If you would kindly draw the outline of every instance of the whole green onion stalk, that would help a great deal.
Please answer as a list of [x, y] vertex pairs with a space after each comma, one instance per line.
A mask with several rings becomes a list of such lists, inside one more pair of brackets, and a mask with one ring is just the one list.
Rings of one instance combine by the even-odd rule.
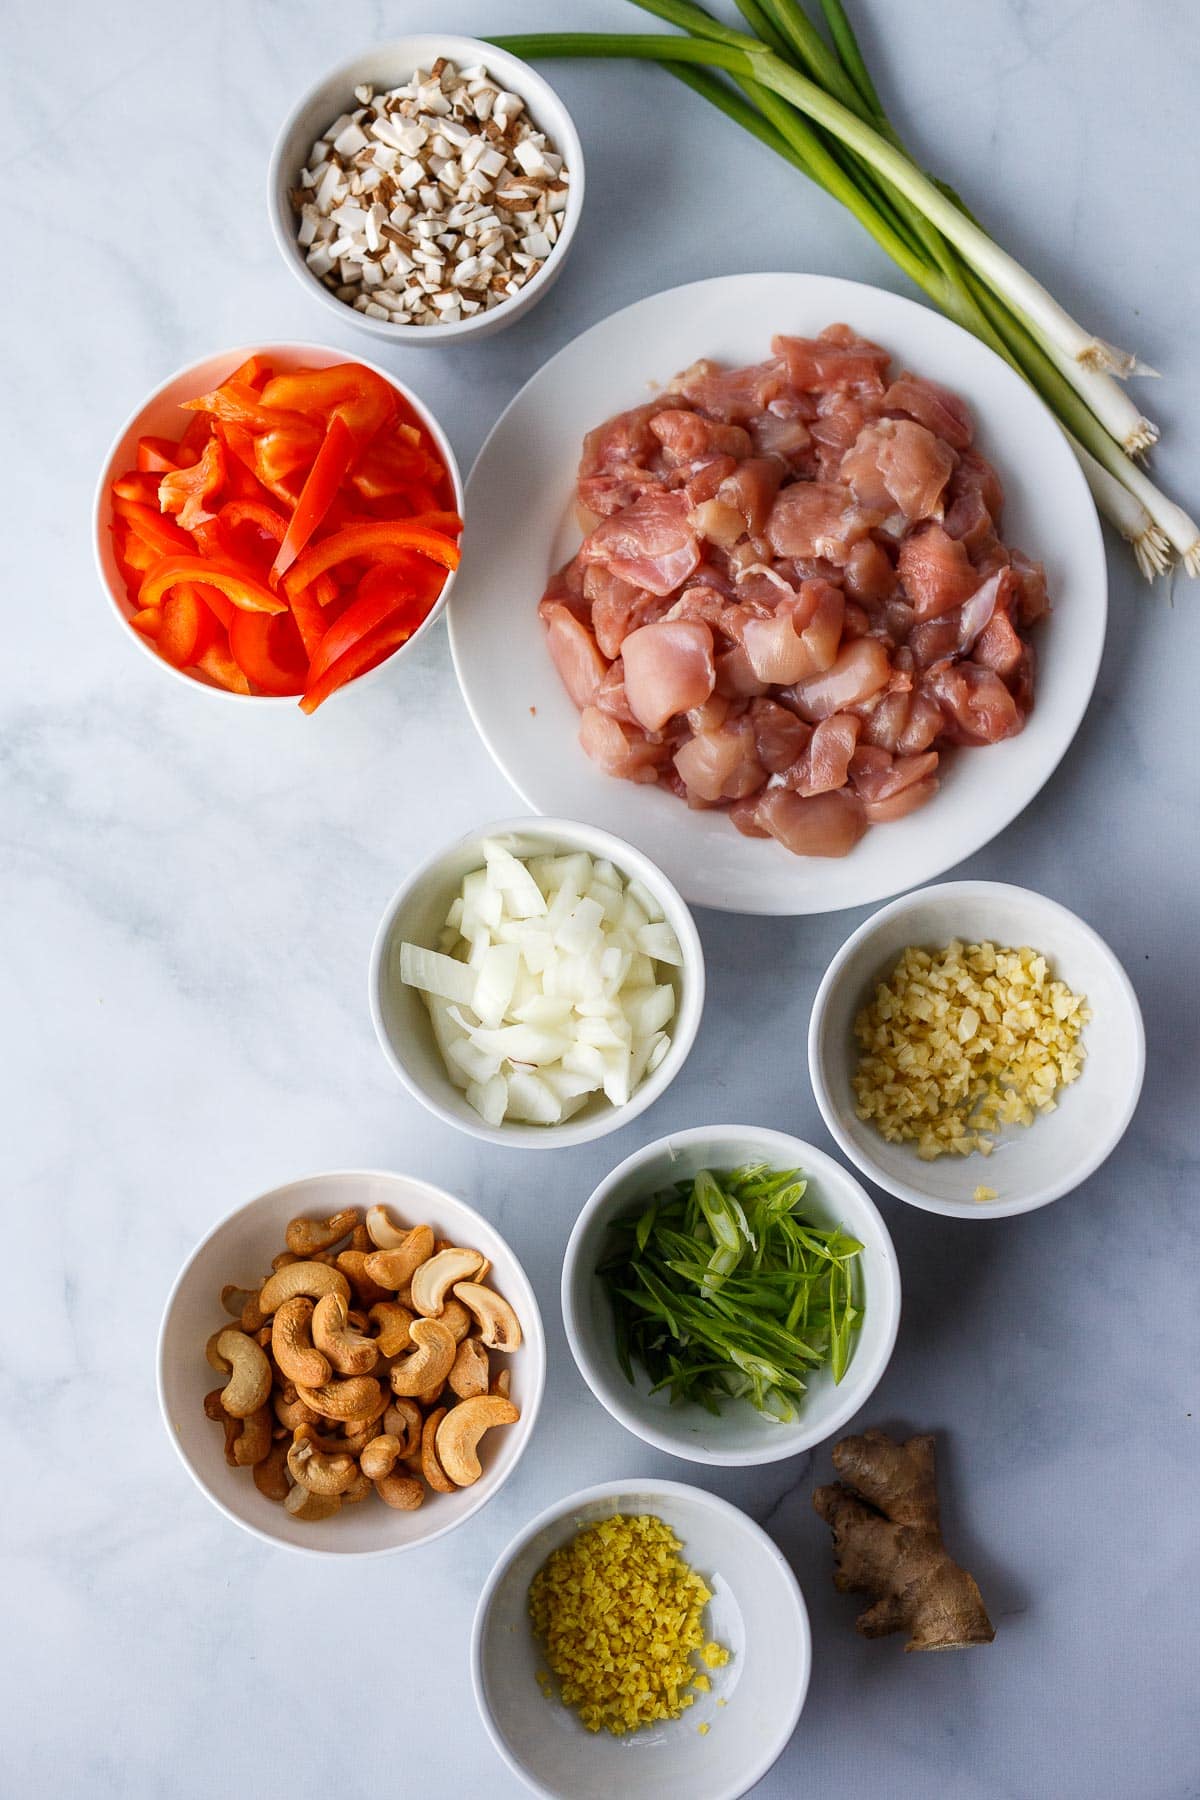
[[1188, 575], [1200, 576], [1200, 526], [1159, 490], [1135, 459], [1157, 440], [1158, 432], [1119, 384], [1129, 376], [1154, 374], [1134, 356], [1087, 332], [1023, 267], [990, 237], [951, 188], [927, 175], [911, 158], [887, 116], [841, 1], [818, 0], [828, 36], [824, 36], [798, 0], [736, 0], [749, 32], [724, 25], [692, 0], [633, 0], [644, 10], [679, 28], [685, 35], [552, 32], [501, 37], [495, 42], [523, 57], [613, 57], [658, 62], [846, 206], [904, 272], [943, 312], [994, 348], [1041, 395], [1068, 435], [1099, 508], [1131, 544], [1139, 569], [1148, 580], [1167, 571], [1178, 557]]

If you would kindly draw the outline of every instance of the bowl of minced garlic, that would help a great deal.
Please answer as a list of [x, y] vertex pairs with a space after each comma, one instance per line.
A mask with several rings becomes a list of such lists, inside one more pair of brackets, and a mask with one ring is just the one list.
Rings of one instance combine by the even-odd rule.
[[828, 1126], [863, 1173], [903, 1199], [935, 1211], [976, 1218], [1030, 1210], [1071, 1190], [1104, 1161], [1133, 1115], [1144, 1069], [1144, 1039], [1136, 995], [1114, 954], [1083, 920], [1044, 896], [998, 883], [964, 882], [926, 889], [887, 906], [849, 939], [827, 971], [814, 1005], [809, 1050], [814, 1091]]
[[648, 1479], [592, 1488], [559, 1501], [531, 1523], [498, 1562], [479, 1601], [472, 1643], [473, 1686], [483, 1721], [500, 1755], [533, 1792], [557, 1800], [660, 1800], [663, 1793], [704, 1795], [705, 1800], [736, 1800], [766, 1774], [792, 1736], [807, 1690], [812, 1650], [806, 1611], [793, 1571], [769, 1536], [739, 1509], [702, 1489], [671, 1481]]

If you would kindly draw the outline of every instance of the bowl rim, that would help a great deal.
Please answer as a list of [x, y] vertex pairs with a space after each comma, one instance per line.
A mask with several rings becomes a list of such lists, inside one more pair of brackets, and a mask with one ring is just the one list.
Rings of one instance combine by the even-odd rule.
[[658, 1476], [632, 1477], [592, 1484], [546, 1506], [518, 1532], [496, 1560], [481, 1591], [472, 1623], [470, 1647], [471, 1677], [477, 1709], [493, 1747], [511, 1771], [542, 1800], [563, 1800], [561, 1795], [541, 1784], [513, 1755], [486, 1698], [482, 1650], [485, 1626], [499, 1585], [518, 1556], [546, 1526], [587, 1505], [615, 1497], [630, 1490], [644, 1491], [648, 1498], [658, 1495], [687, 1497], [759, 1540], [774, 1562], [793, 1609], [801, 1652], [801, 1668], [794, 1705], [766, 1747], [733, 1785], [706, 1794], [705, 1800], [738, 1800], [772, 1769], [792, 1738], [805, 1704], [812, 1671], [812, 1634], [806, 1601], [795, 1571], [769, 1532], [744, 1510], [724, 1498], [694, 1484]]
[[[575, 237], [585, 193], [584, 152], [573, 117], [555, 88], [530, 63], [498, 46], [462, 33], [412, 33], [366, 47], [354, 57], [344, 59], [307, 87], [287, 113], [274, 141], [267, 172], [267, 203], [272, 235], [279, 251], [297, 279], [343, 320], [349, 319], [381, 340], [407, 345], [442, 345], [490, 330], [514, 321], [540, 299], [559, 274]], [[504, 78], [539, 113], [555, 112], [554, 142], [570, 173], [567, 205], [554, 250], [534, 277], [498, 307], [449, 324], [405, 325], [369, 318], [335, 296], [306, 266], [298, 254], [291, 214], [285, 212], [279, 199], [286, 173], [282, 165], [289, 138], [320, 91], [333, 82], [344, 79], [368, 56], [386, 59], [419, 46], [412, 66], [421, 66], [423, 50], [446, 55], [448, 46], [455, 62], [461, 62], [464, 50], [481, 61], [520, 71], [519, 82], [506, 72]]]
[[[713, 1124], [670, 1133], [635, 1150], [603, 1178], [578, 1214], [564, 1253], [560, 1289], [564, 1329], [575, 1364], [592, 1395], [619, 1424], [652, 1447], [697, 1465], [722, 1468], [766, 1466], [804, 1453], [826, 1441], [847, 1424], [867, 1402], [887, 1371], [896, 1344], [902, 1309], [902, 1283], [896, 1250], [882, 1213], [854, 1173], [816, 1145], [774, 1128], [748, 1124]], [[842, 1180], [854, 1195], [877, 1231], [881, 1267], [877, 1292], [870, 1295], [874, 1308], [887, 1308], [884, 1337], [870, 1362], [862, 1365], [857, 1383], [846, 1387], [842, 1399], [817, 1430], [805, 1430], [803, 1414], [794, 1426], [780, 1426], [787, 1439], [777, 1445], [766, 1439], [761, 1449], [685, 1448], [676, 1432], [648, 1424], [613, 1391], [602, 1391], [599, 1374], [581, 1342], [573, 1293], [586, 1232], [621, 1181], [668, 1149], [701, 1144], [725, 1135], [744, 1136], [762, 1143], [764, 1152], [788, 1165], [792, 1160], [814, 1178]], [[853, 1357], [845, 1380], [849, 1383], [855, 1362]]]
[[[929, 884], [899, 896], [878, 909], [848, 936], [832, 958], [817, 989], [810, 1016], [808, 1050], [810, 1083], [825, 1125], [841, 1149], [863, 1176], [895, 1197], [922, 1210], [945, 1217], [980, 1221], [1017, 1216], [1040, 1209], [1080, 1187], [1107, 1159], [1127, 1130], [1139, 1103], [1146, 1066], [1145, 1027], [1136, 991], [1116, 953], [1089, 923], [1059, 901], [1019, 884], [976, 879]], [[1023, 904], [1030, 901], [1053, 914], [1072, 932], [1085, 941], [1110, 971], [1126, 1003], [1135, 1052], [1135, 1076], [1124, 1105], [1111, 1115], [1108, 1126], [1067, 1177], [1047, 1182], [1026, 1195], [987, 1202], [987, 1206], [941, 1199], [895, 1177], [873, 1158], [863, 1142], [845, 1129], [838, 1117], [824, 1072], [825, 1030], [831, 997], [853, 955], [887, 923], [933, 895], [950, 905], [964, 898], [1003, 897]]]
[[[280, 1183], [231, 1208], [211, 1225], [185, 1258], [169, 1288], [160, 1317], [155, 1352], [155, 1384], [160, 1417], [176, 1455], [198, 1489], [227, 1520], [268, 1546], [299, 1555], [327, 1558], [366, 1560], [419, 1550], [466, 1524], [500, 1491], [518, 1467], [533, 1436], [544, 1394], [548, 1360], [543, 1322], [535, 1288], [520, 1258], [499, 1228], [466, 1201], [418, 1175], [404, 1175], [393, 1170], [345, 1168], [300, 1176]], [[239, 1516], [223, 1499], [184, 1450], [170, 1413], [165, 1386], [168, 1326], [178, 1298], [198, 1258], [218, 1234], [244, 1212], [291, 1189], [311, 1184], [347, 1180], [407, 1181], [479, 1220], [503, 1243], [527, 1289], [530, 1303], [522, 1313], [522, 1349], [530, 1350], [530, 1396], [522, 1410], [522, 1420], [529, 1419], [524, 1441], [510, 1464], [466, 1511], [415, 1540], [367, 1549], [334, 1549], [315, 1543], [292, 1543]], [[477, 1486], [485, 1487], [486, 1475]]]
[[[359, 362], [394, 388], [416, 412], [434, 440], [452, 483], [459, 515], [465, 519], [465, 489], [458, 461], [447, 433], [429, 407], [404, 381], [382, 366], [338, 348], [308, 340], [281, 340], [270, 343], [246, 344], [193, 357], [157, 383], [132, 410], [112, 438], [101, 463], [92, 506], [92, 552], [99, 581], [123, 636], [162, 670], [194, 692], [199, 691], [231, 703], [297, 710], [298, 695], [240, 694], [203, 681], [168, 662], [135, 629], [105, 565], [104, 552], [111, 515], [110, 485], [118, 472], [116, 466], [121, 446], [137, 429], [145, 414], [168, 390], [209, 363], [229, 357], [231, 371], [250, 357], [265, 351], [300, 358], [313, 354], [337, 362]], [[371, 669], [347, 683], [329, 698], [361, 688], [402, 657], [429, 631], [444, 612], [457, 571], [449, 570], [438, 599], [412, 636]]]
[[[624, 1127], [658, 1100], [679, 1074], [693, 1046], [703, 1014], [706, 986], [703, 948], [691, 909], [672, 883], [645, 853], [610, 833], [580, 821], [526, 813], [477, 826], [427, 856], [392, 894], [376, 929], [368, 965], [368, 1002], [375, 1033], [387, 1062], [408, 1092], [440, 1120], [475, 1138], [507, 1148], [527, 1150], [556, 1149], [592, 1141]], [[625, 873], [645, 882], [671, 913], [684, 958], [680, 973], [680, 1003], [668, 1053], [655, 1071], [644, 1079], [623, 1107], [609, 1104], [585, 1121], [546, 1126], [516, 1122], [493, 1129], [480, 1118], [466, 1118], [445, 1105], [415, 1077], [395, 1048], [383, 1018], [384, 961], [399, 912], [414, 892], [444, 860], [477, 839], [510, 834], [552, 838], [563, 831], [590, 839], [593, 854], [602, 854]]]

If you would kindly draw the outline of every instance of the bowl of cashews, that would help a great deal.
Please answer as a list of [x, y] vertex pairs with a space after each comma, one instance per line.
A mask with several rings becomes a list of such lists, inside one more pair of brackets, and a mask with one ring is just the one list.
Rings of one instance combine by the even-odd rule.
[[167, 1301], [159, 1337], [158, 1392], [169, 1437], [196, 1484], [229, 1519], [265, 1541], [319, 1554], [381, 1555], [433, 1541], [475, 1514], [512, 1474], [534, 1428], [544, 1385], [546, 1353], [538, 1304], [521, 1265], [496, 1230], [467, 1204], [416, 1178], [353, 1170], [292, 1181], [240, 1207], [213, 1228], [185, 1264]]

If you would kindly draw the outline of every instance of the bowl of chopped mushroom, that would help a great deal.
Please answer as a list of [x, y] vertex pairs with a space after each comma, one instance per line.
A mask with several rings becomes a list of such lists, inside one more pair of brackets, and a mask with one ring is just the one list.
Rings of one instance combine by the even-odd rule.
[[159, 1337], [158, 1392], [167, 1433], [196, 1484], [227, 1518], [267, 1542], [322, 1554], [373, 1555], [414, 1548], [464, 1524], [501, 1488], [522, 1456], [534, 1428], [545, 1378], [545, 1340], [535, 1296], [519, 1262], [493, 1227], [465, 1203], [416, 1177], [352, 1170], [293, 1181], [245, 1204], [216, 1225], [188, 1259], [168, 1298]]
[[466, 36], [413, 36], [371, 48], [326, 76], [296, 104], [281, 130], [270, 165], [269, 202], [274, 236], [289, 267], [324, 304], [378, 336], [415, 345], [494, 333], [524, 314], [546, 293], [561, 271], [577, 226], [584, 192], [583, 155], [573, 121], [553, 89], [528, 64], [496, 47]]

